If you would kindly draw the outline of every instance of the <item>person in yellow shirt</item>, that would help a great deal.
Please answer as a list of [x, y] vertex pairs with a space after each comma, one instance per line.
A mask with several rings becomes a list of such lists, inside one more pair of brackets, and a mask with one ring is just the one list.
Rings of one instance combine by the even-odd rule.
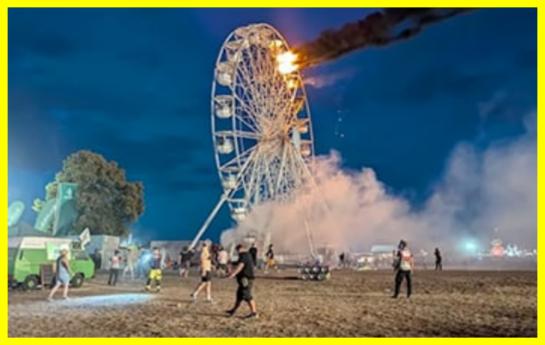
[[207, 240], [201, 247], [200, 264], [201, 281], [192, 294], [190, 295], [194, 302], [196, 302], [198, 295], [202, 289], [206, 289], [206, 299], [208, 302], [212, 302], [211, 291], [211, 281], [212, 259], [210, 251], [211, 242]]
[[148, 279], [146, 285], [146, 291], [151, 291], [152, 283], [155, 283], [156, 292], [160, 292], [161, 288], [162, 274], [162, 269], [161, 265], [162, 257], [159, 248], [154, 248], [153, 252], [153, 256], [150, 263], [150, 269], [148, 273]]

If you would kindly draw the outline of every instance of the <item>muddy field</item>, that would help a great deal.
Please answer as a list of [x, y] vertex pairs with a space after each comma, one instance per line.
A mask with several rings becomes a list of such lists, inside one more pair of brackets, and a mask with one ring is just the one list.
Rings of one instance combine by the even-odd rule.
[[331, 280], [319, 283], [296, 280], [294, 271], [283, 271], [277, 273], [259, 276], [255, 284], [255, 295], [260, 313], [260, 319], [243, 320], [248, 311], [243, 305], [235, 317], [227, 318], [223, 312], [232, 305], [235, 288], [234, 280], [213, 279], [213, 304], [206, 303], [203, 298], [193, 305], [189, 296], [198, 280], [195, 276], [182, 281], [173, 274], [165, 277], [161, 294], [148, 294], [143, 292], [143, 282], [123, 282], [114, 287], [105, 285], [106, 277], [102, 275], [71, 292], [72, 300], [45, 302], [47, 290], [29, 292], [13, 291], [9, 293], [9, 337], [304, 337], [364, 337], [445, 336], [449, 337], [472, 336], [536, 336], [537, 305], [536, 300], [536, 273], [523, 271], [446, 271], [437, 273], [432, 271], [417, 271], [414, 275], [414, 295], [410, 298], [391, 299], [392, 273], [387, 271], [369, 272], [335, 271]]

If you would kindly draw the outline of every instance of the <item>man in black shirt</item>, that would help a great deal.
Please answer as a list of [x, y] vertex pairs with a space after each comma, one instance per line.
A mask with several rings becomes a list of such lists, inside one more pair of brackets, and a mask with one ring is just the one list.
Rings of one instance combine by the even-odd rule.
[[246, 318], [257, 318], [258, 316], [256, 309], [256, 305], [252, 295], [252, 289], [254, 278], [254, 263], [250, 254], [242, 243], [236, 246], [239, 258], [233, 271], [227, 278], [231, 278], [236, 277], [238, 286], [236, 294], [236, 299], [234, 307], [226, 312], [229, 316], [233, 316], [240, 305], [242, 301], [246, 301], [249, 307], [251, 312]]
[[441, 254], [439, 250], [439, 248], [435, 248], [434, 254], [436, 259], [435, 264], [435, 270], [443, 271], [442, 270], [442, 258]]
[[102, 257], [102, 256], [99, 249], [97, 247], [91, 257], [94, 263], [95, 267], [95, 272], [101, 269]]
[[253, 261], [254, 267], [257, 267], [257, 255], [258, 251], [255, 242], [254, 242], [249, 250], [249, 252]]
[[180, 253], [180, 277], [184, 278], [188, 277], [191, 264], [191, 260], [193, 256], [193, 251], [186, 246], [183, 249]]

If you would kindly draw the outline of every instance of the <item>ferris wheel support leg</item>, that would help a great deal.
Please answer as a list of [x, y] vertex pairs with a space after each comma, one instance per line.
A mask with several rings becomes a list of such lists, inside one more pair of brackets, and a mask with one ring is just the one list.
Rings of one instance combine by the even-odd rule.
[[225, 202], [228, 200], [231, 195], [233, 195], [241, 182], [241, 178], [244, 172], [248, 167], [249, 164], [255, 153], [255, 151], [250, 154], [248, 160], [244, 164], [241, 170], [236, 178], [237, 183], [235, 187], [225, 192], [221, 195], [220, 199], [201, 227], [197, 233], [190, 246], [189, 245], [189, 249], [193, 249], [204, 233]]
[[189, 249], [193, 249], [200, 239], [212, 221], [219, 211], [223, 204], [227, 201], [228, 197], [228, 193], [223, 193], [221, 197], [216, 205], [203, 224], [196, 235], [191, 244], [189, 248]]

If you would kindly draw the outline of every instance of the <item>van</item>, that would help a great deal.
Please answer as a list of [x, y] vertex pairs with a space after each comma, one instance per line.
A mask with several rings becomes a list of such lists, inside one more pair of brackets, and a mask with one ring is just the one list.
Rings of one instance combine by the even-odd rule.
[[54, 267], [61, 247], [66, 247], [69, 251], [69, 262], [73, 275], [71, 282], [71, 287], [79, 287], [83, 284], [85, 279], [89, 279], [94, 277], [95, 270], [94, 263], [85, 251], [79, 247], [79, 243], [70, 239], [51, 237], [34, 237], [26, 236], [24, 237], [12, 237], [8, 238], [8, 281], [10, 287], [17, 287], [21, 286], [27, 290], [32, 290], [42, 286], [50, 285], [54, 284]]

